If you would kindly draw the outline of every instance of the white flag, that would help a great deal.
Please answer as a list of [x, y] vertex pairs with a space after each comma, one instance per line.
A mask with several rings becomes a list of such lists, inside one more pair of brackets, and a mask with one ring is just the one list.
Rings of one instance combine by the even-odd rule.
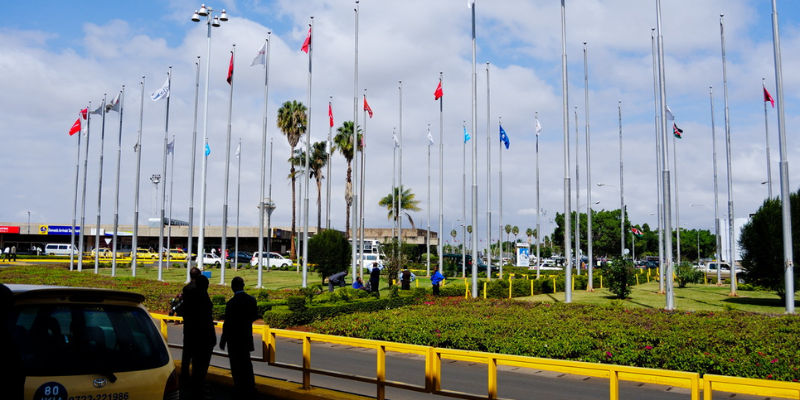
[[174, 153], [174, 138], [173, 141], [169, 142], [167, 145], [167, 154], [169, 155], [173, 155]]
[[476, 0], [468, 0], [467, 4], [468, 8], [470, 8], [474, 7], [475, 1]]
[[112, 100], [106, 105], [106, 112], [114, 111], [119, 112], [120, 110], [120, 99], [122, 92], [119, 92], [116, 97]]
[[428, 130], [428, 136], [427, 136], [429, 141], [429, 145], [433, 145], [434, 143], [433, 137], [432, 136], [430, 130]]
[[396, 148], [400, 147], [400, 144], [397, 137], [395, 133], [393, 133], [393, 137], [392, 138], [394, 142], [394, 147]]
[[250, 66], [261, 65], [266, 65], [266, 40], [265, 42], [260, 49], [257, 55], [253, 60], [250, 65]]
[[157, 101], [164, 97], [169, 97], [170, 91], [170, 82], [168, 77], [167, 79], [161, 88], [154, 92], [150, 96], [153, 101]]
[[539, 118], [535, 118], [535, 129], [537, 137], [540, 133], [541, 133], [542, 129], [541, 125], [538, 119]]
[[241, 144], [240, 142], [236, 150], [235, 157], [238, 159], [240, 155], [241, 149]]
[[668, 106], [666, 108], [666, 118], [669, 120], [674, 121], [675, 119], [674, 115]]
[[89, 114], [103, 115], [104, 106], [102, 103], [99, 107], [94, 110], [89, 112]]

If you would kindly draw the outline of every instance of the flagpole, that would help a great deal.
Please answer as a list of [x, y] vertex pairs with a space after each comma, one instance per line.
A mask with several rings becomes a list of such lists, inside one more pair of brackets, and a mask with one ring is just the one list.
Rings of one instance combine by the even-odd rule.
[[360, 260], [359, 255], [359, 249], [363, 246], [358, 241], [359, 237], [358, 232], [359, 220], [358, 213], [359, 209], [358, 204], [358, 150], [360, 144], [358, 140], [358, 38], [359, 16], [359, 1], [356, 0], [354, 9], [355, 27], [354, 56], [354, 74], [353, 133], [351, 140], [353, 151], [353, 162], [352, 185], [353, 199], [351, 207], [352, 230], [349, 233], [352, 240], [352, 250], [351, 265], [352, 280], [355, 281], [357, 276], [357, 264]]
[[[722, 260], [722, 240], [720, 234], [721, 230], [720, 226], [719, 211], [719, 203], [717, 163], [716, 142], [714, 110], [713, 88], [709, 85], [709, 91], [711, 110], [712, 145], [713, 156], [714, 196], [715, 229], [716, 243], [716, 254], [718, 262]], [[722, 286], [721, 269], [717, 268], [717, 286]]]
[[588, 263], [587, 270], [588, 278], [586, 290], [590, 292], [594, 291], [593, 284], [593, 270], [594, 266], [593, 251], [592, 224], [593, 217], [592, 210], [592, 203], [591, 164], [591, 151], [589, 113], [589, 100], [588, 77], [588, 52], [587, 43], [584, 41], [584, 74], [585, 114], [586, 126], [585, 131], [587, 182], [586, 186], [587, 194], [587, 249]]
[[674, 310], [675, 306], [672, 275], [674, 270], [672, 254], [671, 204], [671, 192], [670, 173], [667, 153], [668, 151], [666, 112], [666, 85], [663, 36], [661, 22], [661, 0], [656, 0], [657, 14], [657, 32], [659, 84], [660, 126], [661, 130], [660, 134], [661, 148], [662, 185], [663, 203], [662, 201], [665, 239], [664, 244], [665, 264], [663, 277], [665, 281], [666, 293], [666, 310]]
[[[664, 253], [665, 249], [664, 242], [664, 221], [663, 206], [662, 202], [663, 198], [663, 189], [662, 182], [660, 178], [662, 169], [660, 128], [660, 121], [659, 117], [660, 103], [660, 97], [658, 93], [658, 87], [659, 79], [657, 65], [658, 67], [658, 59], [656, 51], [655, 32], [655, 28], [651, 28], [651, 40], [653, 71], [654, 103], [654, 114], [656, 162], [657, 203], [658, 225], [658, 249], [659, 259], [658, 272], [660, 277], [664, 277]], [[659, 294], [665, 294], [665, 279], [659, 279]]]
[[620, 208], [621, 214], [620, 218], [621, 236], [621, 259], [625, 259], [625, 231], [624, 227], [625, 223], [625, 216], [624, 191], [623, 157], [623, 135], [621, 113], [621, 99], [618, 104], [619, 131], [620, 165]]
[[[431, 141], [429, 139], [427, 149], [427, 215], [427, 222], [426, 251], [427, 257], [426, 270], [430, 272], [430, 211], [431, 205], [430, 201], [431, 185], [430, 172], [431, 158], [430, 153]], [[428, 124], [428, 134], [430, 138], [430, 124]]]
[[777, 116], [778, 120], [780, 163], [781, 202], [782, 216], [784, 261], [785, 296], [786, 314], [795, 314], [794, 299], [793, 248], [792, 240], [789, 183], [789, 168], [787, 159], [785, 121], [784, 115], [782, 67], [777, 9], [775, 0], [772, 0], [772, 7], [773, 45], [775, 63], [776, 93], [778, 104]]
[[[467, 141], [466, 136], [462, 146], [462, 206], [462, 246], [461, 250], [462, 260], [462, 278], [466, 278], [466, 230], [467, 221], [466, 217], [466, 145]], [[466, 126], [465, 128], [466, 121], [463, 121], [464, 128], [466, 132]]]
[[222, 225], [220, 257], [221, 257], [220, 285], [225, 285], [225, 273], [227, 261], [227, 235], [228, 213], [228, 204], [230, 165], [230, 150], [232, 122], [232, 103], [234, 91], [235, 72], [233, 69], [235, 58], [235, 44], [232, 44], [231, 59], [229, 73], [229, 105], [227, 126], [226, 141], [225, 165], [223, 195]]
[[78, 272], [82, 271], [83, 262], [85, 222], [87, 180], [88, 166], [88, 157], [90, 136], [91, 114], [92, 116], [91, 101], [87, 108], [87, 137], [85, 146], [84, 158], [82, 191], [81, 210], [81, 225], [79, 237]]
[[[332, 155], [332, 132], [333, 124], [329, 123], [329, 130], [327, 139], [326, 150], [329, 155], [327, 165], [327, 169], [326, 173], [327, 178], [326, 189], [327, 192], [326, 197], [326, 229], [330, 229], [330, 223], [331, 219], [330, 215], [331, 181], [330, 177], [331, 175], [331, 164], [332, 158], [329, 156]], [[332, 104], [332, 96], [329, 96], [329, 110], [331, 110]]]
[[472, 63], [472, 130], [475, 135], [475, 139], [472, 144], [472, 222], [472, 228], [475, 233], [472, 237], [472, 297], [477, 299], [478, 293], [477, 246], [478, 218], [478, 191], [477, 186], [478, 182], [477, 167], [477, 86], [476, 59], [476, 30], [475, 17], [476, 13], [474, 0], [472, 6], [472, 30], [473, 34], [472, 47], [473, 52]]
[[[568, 94], [566, 40], [565, 7], [565, 0], [561, 0], [561, 20], [562, 52], [562, 102], [564, 165], [564, 242], [565, 268], [565, 282], [571, 282], [572, 273], [570, 240], [571, 236], [570, 228], [571, 228], [570, 216], [571, 208], [571, 186], [569, 168], [570, 163], [569, 138]], [[572, 293], [570, 284], [565, 284], [565, 303], [572, 303]]]
[[[158, 281], [163, 281], [164, 235], [165, 206], [166, 188], [166, 184], [161, 186], [160, 205], [159, 228], [159, 247], [158, 251], [159, 255], [158, 268]], [[171, 96], [168, 95], [166, 101], [165, 124], [165, 128], [164, 145], [162, 157], [162, 175], [166, 180], [167, 174], [167, 166], [168, 144], [169, 137], [168, 136], [169, 112], [170, 100]], [[172, 67], [170, 64], [168, 71], [168, 86], [171, 90]]]
[[499, 229], [499, 240], [500, 246], [499, 253], [499, 279], [503, 279], [504, 259], [503, 261], [504, 243], [502, 238], [503, 228], [503, 198], [502, 161], [502, 145], [498, 145], [498, 162], [499, 186], [498, 190], [499, 202], [499, 211], [498, 215]]
[[[308, 220], [309, 202], [308, 204], [309, 181], [309, 165], [311, 125], [312, 105], [311, 99], [312, 87], [312, 68], [313, 38], [310, 37], [308, 49], [308, 95], [307, 118], [305, 165], [305, 194], [303, 207], [303, 224], [304, 228], [303, 237], [302, 260], [302, 288], [307, 287], [307, 282], [308, 264], [307, 259], [308, 229], [309, 229]], [[313, 35], [313, 16], [310, 17], [310, 35]], [[354, 131], [357, 129], [354, 124]]]
[[682, 260], [681, 254], [680, 237], [680, 227], [679, 200], [678, 168], [677, 159], [677, 139], [673, 132], [672, 142], [673, 140], [673, 164], [675, 184], [675, 204], [676, 226], [676, 239], [677, 261], [679, 266]]
[[236, 217], [236, 228], [234, 260], [234, 272], [238, 269], [239, 236], [240, 224], [240, 207], [241, 185], [241, 139], [240, 137], [237, 149], [236, 156], [238, 162], [237, 171], [237, 194]]
[[[768, 199], [772, 199], [773, 196], [772, 191], [771, 164], [770, 157], [770, 145], [769, 138], [767, 106], [766, 103], [767, 99], [764, 99], [763, 103], [764, 105], [765, 127], [766, 154], [767, 174]], [[766, 94], [765, 82], [765, 78], [762, 78], [762, 88]]]
[[[540, 198], [540, 186], [539, 163], [539, 133], [538, 112], [535, 112], [535, 123], [536, 145], [536, 189], [537, 219], [537, 236], [536, 261], [537, 265], [536, 270], [536, 276], [539, 280], [541, 267], [540, 248], [541, 237], [540, 220], [541, 209]], [[502, 232], [500, 232], [500, 236], [502, 237]]]
[[118, 145], [116, 171], [115, 198], [114, 219], [112, 245], [112, 269], [111, 276], [116, 277], [117, 255], [117, 248], [119, 217], [119, 185], [121, 165], [121, 153], [122, 131], [124, 97], [125, 85], [123, 85], [119, 97], [119, 124]]
[[[80, 170], [81, 136], [83, 136], [83, 132], [78, 131], [77, 144], [76, 151], [77, 149], [75, 180], [75, 189], [73, 201], [73, 206], [72, 223], [70, 231], [71, 240], [70, 255], [70, 271], [74, 271], [75, 256], [74, 251], [75, 247], [76, 223], [77, 207]], [[84, 117], [83, 111], [79, 111], [79, 120]], [[88, 118], [89, 109], [87, 107], [86, 114]]]
[[171, 149], [170, 153], [171, 157], [170, 172], [169, 179], [170, 185], [168, 220], [169, 222], [169, 227], [167, 231], [167, 240], [166, 244], [167, 256], [167, 268], [169, 268], [169, 264], [171, 257], [170, 249], [171, 247], [171, 235], [172, 219], [174, 179], [174, 162], [175, 154], [174, 150], [175, 142], [175, 135], [173, 135], [171, 143]]
[[[359, 239], [362, 247], [364, 243], [365, 226], [364, 209], [365, 200], [364, 196], [365, 188], [365, 180], [366, 138], [367, 112], [365, 108], [363, 112], [364, 127], [362, 133], [362, 146], [361, 156], [362, 160], [361, 165], [360, 190], [360, 196], [361, 200], [360, 205], [360, 235]], [[363, 275], [363, 268], [361, 268], [359, 261], [358, 275]], [[364, 89], [364, 99], [366, 96], [366, 89]], [[363, 248], [362, 251], [362, 255], [361, 259], [363, 259]]]
[[194, 113], [192, 139], [191, 152], [190, 184], [189, 195], [189, 211], [188, 220], [187, 241], [186, 280], [187, 284], [191, 280], [190, 273], [192, 266], [193, 240], [193, 228], [194, 206], [195, 178], [197, 130], [197, 121], [199, 97], [200, 69], [200, 56], [198, 55], [195, 63], [196, 67], [195, 99], [194, 104]]
[[728, 101], [727, 78], [726, 60], [724, 30], [724, 15], [720, 13], [720, 25], [722, 56], [725, 115], [726, 147], [727, 158], [728, 202], [728, 219], [730, 270], [730, 292], [728, 296], [737, 297], [737, 284], [735, 262], [735, 244], [734, 209], [732, 173], [731, 137]]
[[[438, 266], [439, 266], [438, 270], [443, 274], [444, 268], [443, 246], [441, 242], [443, 236], [443, 159], [443, 147], [444, 149], [443, 140], [443, 95], [439, 99], [440, 110], [439, 155], [439, 188], [438, 186], [439, 194], [439, 227], [437, 235], [437, 242]], [[443, 72], [440, 70], [440, 86], [443, 81]], [[430, 269], [426, 272], [430, 277]]]
[[99, 249], [101, 213], [102, 199], [102, 189], [103, 167], [104, 155], [103, 157], [104, 143], [105, 119], [106, 112], [105, 108], [106, 104], [106, 94], [104, 94], [104, 98], [100, 110], [102, 114], [101, 140], [99, 165], [98, 180], [98, 201], [97, 216], [95, 238], [95, 245], [94, 270], [95, 274], [99, 274]]
[[487, 280], [491, 280], [491, 231], [492, 227], [491, 216], [491, 133], [490, 121], [491, 117], [490, 76], [490, 63], [487, 61], [486, 66], [487, 92], [487, 123], [486, 127], [487, 141], [487, 185], [486, 189], [487, 197], [487, 263], [487, 273], [486, 271]]
[[[393, 140], [393, 162], [392, 185], [392, 196], [397, 198], [397, 187], [396, 183], [397, 171], [397, 149], [399, 146], [394, 127], [392, 136]], [[396, 237], [397, 231], [397, 217], [398, 215], [395, 200], [393, 197], [392, 201], [392, 207], [394, 210], [394, 219], [392, 227], [392, 235], [393, 241]]]
[[402, 121], [403, 123], [402, 81], [399, 81], [399, 126], [398, 131], [399, 135], [398, 138], [400, 145], [398, 149], [398, 194], [396, 199], [397, 203], [396, 211], [398, 228], [398, 244], [399, 246], [398, 251], [402, 249], [402, 210], [403, 184], [402, 176], [403, 164], [403, 136]]
[[138, 231], [139, 209], [139, 197], [141, 161], [142, 143], [143, 117], [143, 108], [145, 92], [145, 76], [142, 76], [142, 79], [140, 83], [141, 93], [140, 104], [139, 127], [137, 135], [137, 141], [134, 147], [137, 157], [135, 181], [134, 212], [133, 230], [131, 256], [131, 262], [132, 276], [136, 278], [136, 271], [137, 257], [136, 252], [138, 245]]
[[577, 106], [574, 107], [575, 126], [576, 156], [576, 205], [575, 228], [575, 261], [576, 275], [580, 275], [580, 267], [581, 265], [580, 254], [580, 191], [579, 174], [580, 170], [579, 165], [580, 156], [578, 119]]
[[[263, 279], [262, 275], [263, 269], [264, 241], [264, 213], [266, 212], [268, 220], [270, 216], [271, 198], [269, 198], [270, 205], [264, 202], [265, 191], [266, 155], [268, 132], [267, 128], [268, 124], [268, 116], [267, 112], [268, 102], [268, 95], [269, 61], [271, 42], [270, 43], [271, 31], [269, 31], [265, 40], [266, 50], [264, 66], [265, 73], [264, 76], [264, 109], [262, 129], [262, 146], [260, 190], [259, 204], [260, 206], [259, 225], [258, 256], [258, 275], [257, 288], [263, 288]], [[268, 227], [266, 236], [271, 237]], [[272, 156], [270, 152], [270, 169]], [[269, 244], [267, 250], [268, 258], [269, 256]], [[268, 266], [269, 267], [269, 257], [268, 259]]]
[[[272, 172], [273, 150], [273, 140], [274, 139], [270, 138], [270, 154], [269, 171], [268, 198], [270, 199], [270, 203], [266, 205], [267, 209], [267, 230], [268, 234], [267, 243], [267, 251], [268, 257], [271, 253], [271, 236], [272, 238], [271, 229], [271, 210], [274, 204], [271, 199], [272, 189]], [[259, 286], [261, 287], [261, 269], [259, 272]], [[267, 266], [269, 271], [270, 266], [269, 261]], [[260, 265], [264, 261], [260, 261]]]

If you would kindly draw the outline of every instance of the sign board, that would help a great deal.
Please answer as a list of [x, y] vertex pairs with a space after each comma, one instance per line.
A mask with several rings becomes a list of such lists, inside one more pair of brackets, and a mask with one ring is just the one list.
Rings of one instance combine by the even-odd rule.
[[519, 267], [530, 267], [530, 260], [529, 249], [530, 245], [527, 243], [516, 243], [516, 257], [517, 261], [516, 266]]
[[20, 227], [18, 226], [0, 226], [0, 234], [19, 234], [20, 232]]
[[[67, 226], [44, 225], [40, 225], [38, 233], [41, 235], [71, 235], [73, 227]], [[76, 235], [80, 234], [80, 226], [75, 226], [74, 229]]]

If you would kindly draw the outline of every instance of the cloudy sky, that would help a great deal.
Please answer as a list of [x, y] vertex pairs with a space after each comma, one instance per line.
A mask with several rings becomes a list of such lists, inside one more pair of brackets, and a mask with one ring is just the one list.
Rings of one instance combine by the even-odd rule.
[[[510, 149], [503, 149], [503, 221], [525, 229], [536, 225], [534, 116], [536, 112], [543, 128], [540, 140], [542, 230], [550, 231], [547, 221], [563, 210], [563, 157], [560, 1], [477, 0], [477, 132], [471, 128], [471, 16], [464, 0], [360, 1], [358, 97], [365, 89], [375, 117], [367, 121], [366, 226], [390, 227], [378, 200], [389, 193], [392, 182], [393, 130], [402, 131], [402, 183], [416, 194], [423, 211], [412, 214], [418, 227], [426, 227], [429, 207], [434, 230], [438, 224], [439, 107], [433, 96], [441, 70], [444, 74], [444, 231], [461, 216], [463, 120], [478, 145], [478, 232], [485, 237], [487, 146], [491, 146], [492, 212], [495, 226], [498, 213], [498, 122], [510, 136]], [[68, 224], [72, 218], [78, 139], [67, 134], [80, 109], [126, 89], [122, 126], [119, 216], [122, 225], [133, 222], [137, 130], [143, 110], [140, 211], [143, 219], [154, 214], [154, 191], [149, 176], [161, 173], [166, 101], [152, 102], [148, 96], [164, 83], [169, 65], [173, 73], [168, 135], [175, 136], [173, 218], [188, 220], [196, 61], [201, 56], [198, 143], [202, 143], [206, 40], [206, 25], [189, 20], [200, 2], [144, 0], [137, 2], [106, 2], [67, 9], [58, 1], [12, 2], [4, 6], [6, 18], [0, 29], [0, 90], [3, 94], [2, 153], [3, 191], [0, 221], [25, 222], [29, 211], [32, 223]], [[290, 146], [275, 124], [278, 106], [289, 99], [308, 103], [308, 56], [300, 51], [312, 15], [314, 27], [311, 140], [324, 140], [328, 135], [327, 104], [331, 95], [336, 126], [353, 119], [355, 2], [348, 0], [227, 0], [208, 6], [227, 10], [230, 20], [212, 31], [208, 123], [209, 138], [207, 224], [221, 225], [229, 87], [225, 80], [232, 47], [236, 45], [230, 177], [230, 220], [235, 222], [237, 163], [233, 154], [241, 137], [241, 225], [257, 226], [263, 110], [264, 69], [248, 66], [271, 31], [271, 52], [267, 129], [274, 142], [273, 198], [277, 207], [272, 219], [277, 226], [291, 224], [291, 189], [288, 181]], [[671, 0], [663, 2], [667, 102], [684, 132], [677, 154], [681, 226], [705, 229], [713, 228], [713, 213], [701, 205], [714, 206], [709, 86], [713, 86], [721, 210], [727, 202], [725, 126], [719, 14], [725, 14], [733, 192], [736, 217], [754, 212], [767, 195], [765, 126], [761, 79], [776, 99], [770, 2], [765, 0]], [[621, 99], [625, 198], [632, 222], [656, 225], [656, 180], [651, 28], [656, 26], [655, 1], [569, 0], [566, 7], [571, 160], [575, 163], [575, 110], [578, 116], [581, 205], [586, 203], [586, 175], [583, 41], [588, 43], [592, 194], [597, 208], [618, 209], [619, 191], [596, 183], [619, 185], [619, 132], [617, 104]], [[800, 80], [800, 5], [797, 1], [779, 0], [790, 189], [796, 190], [799, 170]], [[112, 224], [120, 116], [109, 112], [105, 124], [102, 223]], [[100, 161], [100, 118], [92, 118], [85, 220], [95, 222]], [[332, 226], [342, 230], [345, 225], [344, 185], [346, 164], [341, 154], [332, 159]], [[773, 186], [779, 190], [777, 109], [768, 109]], [[432, 207], [427, 206], [427, 131], [429, 123], [436, 143], [432, 150]], [[199, 221], [201, 144], [197, 146], [195, 221]], [[490, 116], [487, 122], [487, 61], [490, 65]], [[311, 220], [316, 221], [315, 194], [313, 190]], [[140, 108], [144, 75], [144, 110]]]

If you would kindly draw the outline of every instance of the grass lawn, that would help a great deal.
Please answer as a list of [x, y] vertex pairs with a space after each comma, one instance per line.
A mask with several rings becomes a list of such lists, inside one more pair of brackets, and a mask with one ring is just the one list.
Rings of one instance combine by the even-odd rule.
[[[715, 311], [734, 310], [773, 314], [782, 314], [785, 310], [785, 305], [774, 292], [756, 291], [737, 291], [738, 297], [729, 297], [730, 285], [717, 286], [713, 284], [704, 285], [702, 284], [688, 285], [684, 288], [678, 288], [676, 283], [674, 287], [675, 303], [676, 309], [688, 311]], [[630, 298], [621, 303], [628, 308], [646, 308], [663, 309], [666, 304], [665, 295], [658, 294], [658, 282], [650, 282], [633, 287]], [[594, 293], [581, 290], [572, 291], [572, 303], [608, 305], [615, 299], [613, 294], [606, 289], [596, 289]], [[564, 302], [564, 292], [517, 298], [517, 300], [539, 302]], [[800, 306], [800, 302], [796, 300], [795, 307]]]

